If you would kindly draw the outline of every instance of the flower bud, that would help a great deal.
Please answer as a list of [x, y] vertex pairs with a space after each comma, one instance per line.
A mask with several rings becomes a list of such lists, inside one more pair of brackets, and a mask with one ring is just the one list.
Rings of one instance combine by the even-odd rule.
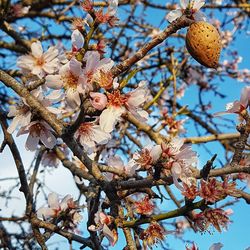
[[106, 106], [107, 102], [107, 98], [105, 94], [100, 93], [96, 92], [91, 92], [90, 95], [92, 99], [91, 102], [92, 106], [98, 110], [103, 110]]

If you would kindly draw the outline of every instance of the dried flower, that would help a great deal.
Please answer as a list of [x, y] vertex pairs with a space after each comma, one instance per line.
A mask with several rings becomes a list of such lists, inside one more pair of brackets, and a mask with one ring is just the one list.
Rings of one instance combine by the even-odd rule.
[[208, 230], [208, 229], [211, 225], [214, 226], [217, 231], [219, 232], [223, 231], [220, 229], [227, 229], [228, 225], [230, 222], [229, 218], [228, 217], [228, 212], [218, 208], [214, 209], [209, 209], [211, 208], [205, 210], [205, 211], [195, 215], [195, 226], [196, 226], [198, 230], [203, 231], [201, 232]]
[[145, 196], [143, 199], [134, 203], [135, 211], [136, 213], [144, 215], [151, 215], [155, 206], [154, 205], [150, 200], [148, 196]]
[[93, 0], [84, 0], [81, 4], [81, 5], [84, 11], [85, 10], [86, 12], [90, 12], [93, 11], [94, 5], [92, 1]]
[[155, 221], [152, 221], [147, 229], [143, 231], [140, 235], [140, 239], [144, 240], [143, 241], [143, 246], [146, 250], [148, 245], [150, 247], [160, 242], [161, 241], [163, 241], [166, 233], [163, 227]]
[[194, 186], [193, 184], [189, 186], [187, 184], [183, 183], [183, 188], [184, 188], [182, 192], [182, 193], [186, 198], [190, 200], [194, 200], [199, 193], [195, 184]]
[[202, 180], [201, 181], [200, 196], [203, 198], [207, 201], [213, 203], [221, 199], [225, 196], [224, 193], [224, 191], [222, 189], [222, 183], [218, 182], [215, 178], [210, 178], [208, 181]]

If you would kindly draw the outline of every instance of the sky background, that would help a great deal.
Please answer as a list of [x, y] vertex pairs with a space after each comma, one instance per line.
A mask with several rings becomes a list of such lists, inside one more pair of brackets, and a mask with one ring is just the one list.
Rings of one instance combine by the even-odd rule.
[[[234, 214], [230, 217], [233, 222], [229, 227], [229, 231], [220, 233], [214, 232], [201, 234], [199, 233], [195, 234], [190, 230], [185, 234], [184, 239], [196, 242], [200, 250], [206, 250], [214, 243], [220, 242], [224, 245], [223, 250], [244, 250], [250, 246], [249, 229], [250, 222], [249, 207], [243, 200], [232, 207]], [[70, 193], [76, 200], [79, 196], [73, 179], [69, 171], [61, 166], [55, 169], [46, 168], [41, 175], [46, 181], [47, 185], [45, 191], [48, 193], [53, 191], [57, 193], [62, 197]], [[226, 103], [239, 99], [241, 89], [245, 84], [232, 79], [228, 79], [223, 82], [218, 80], [219, 90], [228, 96], [224, 99], [220, 99], [207, 95], [208, 100], [213, 101], [214, 105], [211, 113], [218, 111], [224, 110]], [[25, 203], [22, 195], [16, 187], [13, 194], [16, 198], [9, 202], [5, 208], [4, 200], [0, 198], [1, 209], [0, 216], [4, 216], [19, 215], [23, 213]], [[237, 34], [237, 38], [233, 46], [237, 48], [239, 55], [244, 56], [239, 68], [249, 68], [250, 64], [249, 51], [250, 38], [243, 32]], [[0, 156], [0, 179], [17, 176], [14, 162], [7, 146], [4, 151]], [[14, 137], [19, 148], [27, 170], [32, 162], [34, 154], [26, 151], [24, 147], [26, 136], [16, 137], [14, 133]], [[187, 90], [181, 102], [184, 106], [188, 104], [190, 108], [197, 102], [195, 101], [197, 86], [193, 86]], [[185, 249], [185, 244], [182, 240], [178, 239], [173, 235], [169, 234], [166, 241], [170, 249], [177, 250]], [[57, 247], [60, 249], [68, 249], [67, 243], [62, 237], [55, 236], [49, 242], [51, 250]], [[193, 149], [199, 153], [199, 165], [200, 167], [211, 157], [203, 147], [194, 145]], [[150, 11], [148, 17], [150, 22], [158, 25], [161, 19], [156, 9]], [[218, 158], [222, 152], [222, 148], [215, 143], [207, 143], [206, 146], [218, 154]], [[15, 180], [11, 181], [0, 181], [0, 190], [6, 190], [10, 187], [15, 184]], [[168, 211], [176, 208], [171, 201], [167, 201], [159, 207], [164, 211]], [[111, 249], [120, 250], [124, 245], [124, 239], [119, 238], [119, 242]], [[40, 192], [37, 207], [38, 208], [45, 204], [44, 195]], [[191, 124], [187, 123], [186, 128], [191, 136], [194, 131]], [[84, 237], [88, 236], [83, 222], [80, 228]], [[9, 230], [17, 230], [14, 226], [10, 224]], [[228, 118], [236, 119], [236, 115], [228, 116]], [[0, 131], [0, 143], [3, 139], [3, 135]], [[123, 14], [119, 12], [119, 18], [124, 18]], [[76, 250], [80, 245], [74, 243]], [[222, 60], [226, 59], [226, 55], [222, 55]], [[154, 247], [153, 249], [162, 249], [159, 245], [158, 248]], [[162, 3], [162, 1], [153, 1], [156, 3]], [[228, 132], [236, 132], [234, 129]], [[222, 15], [218, 12], [218, 16]], [[122, 235], [120, 232], [119, 237]]]

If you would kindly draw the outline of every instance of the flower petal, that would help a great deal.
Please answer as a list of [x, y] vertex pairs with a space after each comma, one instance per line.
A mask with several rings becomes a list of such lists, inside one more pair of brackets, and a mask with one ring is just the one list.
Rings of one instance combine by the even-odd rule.
[[115, 241], [115, 238], [113, 232], [110, 230], [106, 224], [104, 224], [103, 229], [103, 233], [107, 238], [109, 241], [111, 245], [113, 245]]
[[167, 14], [166, 19], [171, 23], [182, 15], [182, 13], [181, 9], [178, 9], [171, 11]]
[[241, 94], [240, 103], [246, 108], [247, 108], [250, 100], [250, 86], [247, 86], [243, 88]]
[[37, 148], [39, 141], [39, 136], [35, 135], [33, 135], [29, 134], [29, 135], [26, 142], [25, 147], [28, 151], [35, 151]]
[[57, 194], [53, 192], [54, 193], [50, 193], [48, 196], [48, 204], [50, 208], [58, 209], [60, 208], [58, 195]]
[[73, 58], [73, 59], [70, 60], [69, 65], [70, 73], [71, 71], [74, 75], [74, 76], [78, 77], [81, 73], [81, 63], [77, 60]]
[[112, 132], [118, 120], [124, 111], [124, 109], [122, 108], [117, 108], [112, 106], [104, 110], [100, 116], [100, 121], [99, 121], [101, 129], [106, 132], [108, 133]]
[[52, 149], [56, 144], [56, 139], [54, 135], [48, 130], [42, 130], [40, 136], [41, 141], [44, 145], [46, 147], [50, 149]]
[[84, 38], [80, 31], [77, 29], [73, 31], [71, 37], [72, 47], [77, 49], [78, 50], [83, 47], [84, 43]]
[[49, 218], [54, 216], [55, 215], [55, 211], [51, 208], [47, 208], [43, 207], [41, 208], [39, 208], [37, 212], [38, 219], [39, 218], [45, 218], [45, 220]]
[[188, 6], [190, 1], [188, 0], [180, 0], [180, 7], [181, 5], [182, 9], [186, 9]]
[[19, 124], [20, 123], [20, 119], [23, 118], [21, 116], [18, 116], [14, 117], [12, 121], [7, 130], [8, 133], [12, 134], [15, 130]]
[[194, 0], [192, 8], [197, 11], [205, 4], [205, 0]]
[[31, 51], [33, 56], [37, 58], [41, 57], [43, 54], [43, 49], [40, 41], [36, 41], [38, 42], [33, 42], [31, 45]]
[[207, 19], [205, 14], [202, 12], [201, 11], [197, 11], [194, 15], [195, 22], [196, 21], [206, 21], [206, 19]]
[[61, 79], [60, 75], [47, 75], [45, 79], [46, 79], [46, 82], [45, 82], [48, 87], [54, 89], [61, 89], [63, 85], [63, 83]]

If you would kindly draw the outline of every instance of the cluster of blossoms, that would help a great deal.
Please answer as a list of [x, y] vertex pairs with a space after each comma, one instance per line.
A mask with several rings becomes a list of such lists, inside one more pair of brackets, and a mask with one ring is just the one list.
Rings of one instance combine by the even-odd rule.
[[167, 111], [163, 110], [162, 113], [164, 120], [162, 122], [162, 126], [165, 127], [166, 125], [168, 134], [175, 136], [179, 134], [185, 133], [186, 131], [184, 127], [184, 123], [188, 120], [186, 119], [176, 120], [176, 118], [177, 117], [168, 115]]
[[223, 228], [224, 229], [226, 230], [230, 221], [228, 217], [228, 215], [232, 214], [232, 210], [229, 210], [231, 209], [225, 211], [222, 209], [217, 208], [213, 209], [207, 208], [209, 209], [207, 209], [200, 213], [195, 215], [194, 218], [195, 226], [199, 231], [203, 232], [209, 230], [209, 227], [212, 226], [219, 232], [221, 232]]
[[228, 178], [225, 178], [223, 182], [218, 181], [214, 178], [211, 178], [207, 180], [201, 180], [200, 183], [200, 187], [199, 189], [194, 185], [189, 186], [184, 183], [184, 189], [182, 193], [185, 197], [191, 200], [194, 200], [198, 195], [202, 198], [206, 200], [208, 202], [214, 203], [224, 198], [228, 195], [232, 195], [236, 194], [236, 188], [235, 190], [236, 183], [234, 182], [228, 182]]
[[152, 147], [147, 147], [138, 152], [134, 154], [133, 159], [137, 166], [137, 171], [146, 170], [151, 174], [158, 169], [165, 175], [172, 175], [175, 184], [178, 189], [183, 190], [183, 186], [179, 183], [178, 178], [185, 184], [189, 186], [196, 184], [196, 180], [193, 176], [192, 167], [195, 167], [198, 159], [196, 154], [189, 145], [184, 145], [184, 139], [175, 137], [167, 144], [163, 143]]
[[[74, 134], [75, 138], [89, 155], [95, 154], [98, 150], [97, 146], [107, 144], [110, 140], [117, 124], [126, 114], [131, 115], [141, 122], [147, 122], [148, 114], [143, 108], [144, 104], [148, 101], [150, 94], [145, 81], [139, 82], [138, 87], [127, 93], [123, 93], [122, 86], [111, 72], [114, 62], [109, 58], [103, 58], [105, 45], [101, 42], [94, 46], [95, 50], [85, 51], [88, 44], [83, 35], [83, 26], [92, 20], [74, 19], [73, 30], [71, 37], [72, 50], [68, 53], [63, 53], [59, 46], [52, 46], [44, 53], [40, 40], [31, 44], [31, 54], [18, 57], [17, 66], [21, 68], [23, 74], [27, 79], [28, 86], [39, 80], [46, 80], [43, 85], [30, 92], [44, 107], [60, 119], [64, 113], [71, 113], [69, 121], [74, 122], [82, 107], [84, 100], [88, 100], [94, 110], [94, 115], [87, 114], [82, 121]], [[193, 200], [198, 195], [207, 201], [213, 203], [235, 192], [235, 182], [229, 183], [226, 178], [222, 183], [213, 178], [201, 181], [198, 189], [194, 173], [198, 159], [196, 154], [189, 145], [184, 145], [184, 139], [173, 137], [169, 142], [158, 145], [145, 147], [141, 151], [134, 154], [132, 159], [125, 165], [120, 156], [109, 156], [106, 162], [109, 167], [118, 169], [127, 177], [135, 177], [138, 171], [146, 171], [151, 175], [159, 179], [161, 175], [172, 176], [175, 185], [187, 199]], [[13, 133], [14, 129], [20, 128], [17, 135], [29, 134], [26, 144], [27, 150], [35, 151], [40, 142], [48, 149], [43, 156], [42, 162], [43, 166], [56, 166], [60, 163], [53, 149], [57, 142], [54, 130], [46, 122], [33, 113], [25, 99], [21, 99], [19, 103], [10, 107], [8, 117], [14, 117], [8, 129], [8, 133]], [[48, 197], [48, 207], [42, 207], [37, 212], [37, 216], [45, 220], [55, 219], [61, 223], [63, 228], [74, 229], [82, 218], [79, 212], [80, 208], [69, 194], [60, 201], [57, 194], [51, 193]], [[220, 209], [208, 209], [194, 216], [195, 226], [201, 231], [206, 231], [211, 224], [220, 232], [222, 228], [226, 228], [229, 222], [228, 213]], [[113, 217], [100, 210], [94, 215], [93, 224], [88, 227], [89, 232], [98, 232], [100, 236], [105, 236], [113, 247], [117, 241], [118, 237]], [[118, 0], [110, 0], [106, 13], [101, 9], [95, 12], [93, 1], [86, 0], [81, 4], [83, 9], [96, 18], [97, 23], [106, 23], [113, 26], [117, 20], [116, 15]], [[199, 10], [204, 4], [204, 0], [181, 0], [181, 8], [170, 12], [166, 17], [168, 21], [172, 22], [184, 13], [196, 20], [205, 20], [204, 15]], [[166, 232], [158, 222], [152, 221], [147, 229], [140, 234], [140, 238], [143, 242], [144, 249], [153, 245], [164, 239]], [[228, 104], [226, 112], [222, 112], [215, 114], [234, 113], [244, 116], [244, 111], [248, 108], [250, 97], [250, 86], [243, 89], [240, 101]], [[133, 202], [134, 212], [142, 216], [151, 216], [155, 207], [148, 195], [140, 200]], [[164, 118], [162, 125], [168, 127], [168, 133], [174, 136], [184, 131], [183, 125], [185, 120], [176, 121], [174, 117], [163, 114]], [[203, 81], [203, 86], [206, 79], [200, 78], [202, 74], [197, 71], [190, 69], [189, 73], [194, 77], [189, 81], [198, 82]], [[104, 173], [107, 181], [118, 179], [118, 175], [111, 173]], [[184, 95], [186, 84], [183, 84], [178, 93], [180, 97]], [[65, 151], [65, 155], [67, 150], [61, 144], [61, 150]], [[77, 184], [82, 184], [81, 180], [76, 180]], [[198, 249], [194, 244], [191, 249]], [[63, 105], [59, 106], [58, 101]]]
[[[53, 133], [53, 129], [44, 121], [40, 119], [36, 119], [36, 117], [32, 117], [31, 109], [24, 99], [21, 99], [18, 103], [10, 107], [10, 110], [8, 114], [9, 117], [14, 117], [8, 129], [8, 133], [13, 133], [16, 128], [21, 127], [17, 134], [17, 136], [24, 134], [29, 134], [28, 138], [25, 145], [27, 150], [35, 151], [40, 141], [48, 148], [52, 149], [56, 143], [56, 139]], [[49, 111], [55, 114], [59, 114], [61, 113], [59, 109], [52, 107], [53, 104], [59, 102], [63, 96], [61, 92], [55, 91], [51, 92], [48, 96], [44, 96], [42, 89], [43, 88], [39, 88], [30, 92], [39, 102]]]
[[95, 16], [97, 21], [100, 23], [107, 23], [111, 26], [114, 26], [117, 20], [118, 20], [116, 16], [115, 15], [117, 11], [118, 4], [118, 0], [109, 0], [109, 5], [106, 13], [103, 12], [103, 9], [101, 9], [97, 11], [94, 9], [94, 5], [92, 1], [90, 0], [85, 0], [81, 5], [84, 10], [89, 13], [94, 13]]
[[74, 229], [77, 225], [82, 219], [82, 217], [79, 212], [79, 207], [70, 195], [65, 196], [62, 200], [59, 200], [58, 194], [54, 193], [50, 193], [48, 196], [48, 207], [41, 207], [37, 212], [37, 216], [44, 219], [45, 220], [47, 220], [51, 218], [56, 219], [60, 221], [62, 221], [62, 226], [67, 229]]
[[[100, 115], [87, 121], [82, 122], [74, 136], [89, 154], [93, 154], [96, 150], [96, 145], [106, 144], [111, 138], [111, 133], [115, 128], [116, 123], [120, 120], [122, 115], [128, 112], [143, 122], [147, 121], [148, 113], [141, 108], [148, 99], [149, 93], [145, 82], [140, 82], [137, 88], [130, 92], [123, 94], [119, 87], [119, 83], [113, 77], [110, 70], [115, 63], [109, 58], [102, 58], [103, 52], [98, 51], [89, 51], [85, 52], [82, 50], [85, 45], [85, 39], [81, 32], [82, 28], [79, 24], [79, 20], [74, 22], [74, 29], [71, 36], [72, 50], [67, 56], [65, 54], [59, 46], [53, 46], [44, 52], [40, 41], [33, 42], [31, 46], [31, 53], [18, 58], [17, 64], [21, 69], [23, 74], [27, 79], [28, 84], [32, 85], [36, 80], [45, 79], [45, 84], [40, 87], [32, 93], [41, 103], [47, 109], [57, 115], [58, 118], [64, 114], [72, 112], [76, 116], [81, 104], [81, 97], [88, 99], [93, 107], [100, 112]], [[26, 146], [28, 150], [35, 150], [40, 142], [51, 150], [56, 144], [56, 139], [52, 128], [44, 121], [37, 117], [32, 117], [29, 107], [23, 98], [22, 104], [14, 106], [10, 108], [9, 116], [15, 117], [9, 128], [9, 132], [13, 132], [17, 127], [21, 127], [18, 134], [29, 134]], [[92, 1], [85, 1], [82, 5], [83, 9], [95, 15], [99, 23], [114, 23], [118, 2], [117, 0], [111, 0], [106, 13], [104, 15], [103, 10], [94, 11]], [[60, 101], [61, 107], [56, 108], [54, 104]], [[50, 94], [45, 97], [43, 96], [45, 92]], [[100, 45], [96, 46], [103, 49], [103, 45], [98, 44]]]

